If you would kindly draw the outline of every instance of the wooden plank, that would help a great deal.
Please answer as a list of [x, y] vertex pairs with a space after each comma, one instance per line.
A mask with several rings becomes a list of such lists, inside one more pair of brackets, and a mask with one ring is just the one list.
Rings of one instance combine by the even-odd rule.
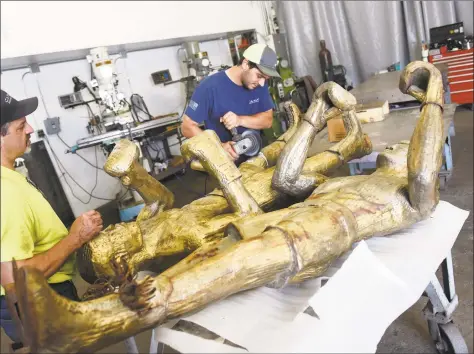
[[[372, 142], [374, 152], [382, 152], [386, 147], [404, 140], [410, 140], [420, 114], [419, 107], [393, 111], [391, 111], [386, 117], [384, 121], [362, 124], [363, 131], [368, 135]], [[326, 150], [335, 143], [329, 143], [327, 127], [318, 133], [314, 140], [312, 145], [309, 150], [308, 157], [313, 155]], [[444, 128], [443, 135], [445, 139], [448, 136], [449, 128], [452, 122], [457, 104], [448, 104], [444, 106]]]

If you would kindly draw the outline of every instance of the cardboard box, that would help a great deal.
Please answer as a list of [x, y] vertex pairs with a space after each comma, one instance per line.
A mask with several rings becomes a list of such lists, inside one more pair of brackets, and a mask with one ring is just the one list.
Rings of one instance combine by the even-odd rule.
[[[374, 101], [367, 104], [362, 104], [356, 105], [356, 115], [361, 124], [382, 121], [389, 112], [389, 108], [388, 101]], [[333, 114], [335, 115], [327, 121], [328, 133], [328, 138], [329, 142], [337, 142], [343, 139], [347, 134], [345, 129], [341, 112]]]
[[329, 142], [337, 142], [341, 140], [345, 137], [347, 133], [345, 129], [343, 121], [342, 116], [339, 116], [339, 117], [331, 119], [327, 121], [328, 132], [328, 136]]

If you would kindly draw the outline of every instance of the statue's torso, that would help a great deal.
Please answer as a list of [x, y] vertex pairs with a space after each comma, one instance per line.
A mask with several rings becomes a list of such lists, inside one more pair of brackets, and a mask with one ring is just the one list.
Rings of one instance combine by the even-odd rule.
[[310, 197], [302, 204], [315, 205], [329, 201], [336, 203], [351, 212], [357, 222], [357, 239], [361, 240], [367, 237], [386, 235], [418, 222], [421, 218], [418, 212], [411, 207], [408, 196], [406, 176], [399, 176], [376, 172], [371, 175], [365, 175], [337, 178], [328, 181], [316, 189]]

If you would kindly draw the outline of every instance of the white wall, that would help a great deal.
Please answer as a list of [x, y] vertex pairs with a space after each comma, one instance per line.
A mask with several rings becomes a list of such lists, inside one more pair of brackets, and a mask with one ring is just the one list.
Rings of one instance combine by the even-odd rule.
[[[260, 4], [254, 1], [34, 1], [1, 1], [1, 59], [96, 47], [135, 43], [253, 29], [266, 35]], [[40, 66], [40, 73], [23, 75], [28, 69], [20, 69], [3, 72], [1, 78], [1, 87], [18, 99], [33, 96], [40, 96], [36, 80], [40, 85], [46, 105], [40, 102], [38, 110], [28, 118], [35, 129], [44, 129], [43, 120], [48, 117], [60, 117], [62, 138], [70, 145], [87, 135], [87, 111], [84, 106], [66, 110], [59, 106], [58, 96], [73, 92], [72, 76], [79, 76], [83, 81], [90, 78], [90, 67], [86, 59]], [[142, 95], [152, 115], [182, 112], [185, 100], [183, 83], [165, 86], [154, 86], [150, 73], [168, 68], [174, 80], [182, 77], [176, 46], [128, 53], [128, 58], [118, 60], [116, 67], [119, 74], [120, 88], [129, 98], [132, 92]], [[90, 192], [95, 184], [95, 169], [73, 154], [64, 154], [66, 148], [55, 135], [48, 137], [52, 147], [64, 167], [83, 188]], [[88, 204], [84, 204], [74, 197], [64, 180], [68, 180], [76, 196], [86, 202], [89, 198], [69, 177], [63, 177], [49, 149], [50, 155], [73, 211], [76, 216], [86, 211], [100, 206], [108, 201], [93, 199]], [[201, 49], [208, 51], [213, 66], [232, 63], [226, 39], [201, 43]], [[93, 194], [100, 197], [113, 199], [122, 189], [118, 181], [100, 170], [98, 184]], [[95, 164], [95, 147], [78, 151], [88, 160]], [[103, 166], [106, 157], [98, 149], [98, 165]], [[179, 145], [171, 148], [172, 154], [179, 154]], [[171, 138], [168, 143], [172, 144], [178, 140]], [[260, 34], [258, 40], [266, 41]], [[273, 46], [270, 38], [268, 45]]]
[[[35, 129], [44, 129], [43, 120], [48, 117], [60, 117], [61, 130], [60, 136], [68, 145], [74, 145], [77, 140], [88, 135], [86, 128], [88, 120], [87, 108], [83, 106], [72, 109], [64, 109], [59, 106], [58, 96], [73, 92], [72, 76], [78, 76], [84, 81], [90, 79], [90, 66], [85, 59], [41, 66], [38, 74], [27, 74], [22, 81], [22, 75], [30, 69], [9, 70], [1, 74], [1, 87], [17, 99], [34, 96], [38, 97], [40, 101], [37, 111], [27, 118]], [[133, 92], [143, 96], [151, 115], [158, 115], [176, 112], [181, 113], [185, 105], [184, 85], [180, 83], [166, 86], [153, 84], [150, 73], [168, 68], [173, 79], [180, 79], [182, 75], [177, 55], [178, 46], [169, 47], [129, 53], [127, 58], [118, 60], [116, 64], [120, 88], [128, 98]], [[84, 189], [91, 191], [94, 187], [96, 170], [74, 154], [64, 154], [66, 148], [56, 135], [52, 135], [47, 138], [63, 166]], [[88, 210], [96, 208], [106, 203], [104, 200], [92, 199], [90, 203], [84, 204], [74, 197], [64, 180], [66, 178], [72, 188], [75, 195], [86, 202], [89, 198], [68, 176], [59, 178], [73, 211], [76, 216]], [[217, 66], [222, 64], [233, 65], [226, 39], [200, 43], [201, 50], [208, 51], [212, 65]], [[114, 199], [117, 193], [122, 191], [119, 181], [109, 176], [103, 171], [99, 171], [98, 184], [93, 194], [100, 197]], [[95, 165], [95, 147], [91, 147], [78, 152]], [[98, 148], [98, 165], [102, 167], [106, 160], [102, 152]], [[36, 80], [38, 80], [47, 108], [47, 113], [41, 99]], [[61, 173], [49, 148], [51, 158], [59, 177]], [[170, 148], [174, 155], [179, 155], [179, 144]], [[178, 141], [175, 137], [170, 137], [169, 142], [170, 146]], [[86, 90], [82, 90], [84, 99], [91, 99]], [[91, 103], [91, 108], [97, 113], [97, 105]], [[37, 141], [35, 133], [31, 141]]]
[[[259, 33], [259, 41], [267, 41], [261, 34], [266, 34], [260, 4], [255, 1], [7, 1], [1, 1], [1, 59], [89, 48], [160, 40], [253, 29]], [[29, 69], [20, 69], [3, 72], [1, 78], [1, 87], [18, 99], [33, 96], [40, 96], [37, 81], [44, 96], [45, 105], [40, 101], [38, 110], [28, 118], [35, 129], [44, 129], [43, 120], [48, 117], [60, 117], [62, 138], [70, 145], [87, 135], [86, 129], [88, 116], [86, 106], [67, 110], [59, 107], [58, 96], [73, 92], [72, 76], [78, 76], [84, 81], [90, 79], [90, 67], [85, 59], [50, 65], [41, 65], [39, 73], [23, 75]], [[181, 78], [182, 74], [177, 54], [178, 46], [127, 53], [128, 57], [117, 61], [116, 68], [119, 74], [120, 88], [128, 98], [133, 92], [143, 96], [151, 114], [157, 115], [183, 111], [185, 100], [184, 87], [181, 83], [165, 86], [154, 86], [150, 73], [168, 68], [174, 80]], [[47, 136], [52, 148], [65, 168], [84, 189], [91, 191], [95, 184], [95, 169], [73, 154], [64, 154], [66, 149], [57, 136]], [[74, 214], [78, 216], [85, 211], [99, 207], [108, 201], [93, 199], [87, 205], [76, 199], [64, 180], [69, 182], [75, 195], [86, 202], [90, 197], [68, 178], [63, 176], [49, 148], [50, 155]], [[233, 65], [226, 40], [200, 43], [201, 49], [208, 52], [213, 66], [224, 64]], [[122, 189], [118, 181], [100, 170], [98, 184], [93, 194], [100, 197], [113, 199]], [[95, 164], [95, 147], [78, 151], [87, 160]], [[98, 148], [98, 165], [102, 167], [106, 159]], [[171, 148], [172, 154], [179, 154], [179, 145]], [[170, 146], [176, 142], [177, 138], [169, 138]], [[83, 89], [83, 95], [87, 100], [87, 91]], [[270, 38], [268, 45], [273, 46]], [[90, 106], [97, 112], [95, 105]]]
[[184, 37], [250, 29], [255, 29], [261, 33], [265, 33], [261, 9], [257, 1], [1, 1], [1, 59], [6, 58], [79, 49]]

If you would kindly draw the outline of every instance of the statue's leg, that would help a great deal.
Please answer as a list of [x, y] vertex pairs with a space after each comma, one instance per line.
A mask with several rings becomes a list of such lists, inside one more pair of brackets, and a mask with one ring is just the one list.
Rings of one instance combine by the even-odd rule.
[[[302, 115], [299, 109], [294, 103], [286, 102], [284, 108], [289, 120], [290, 125], [286, 132], [280, 136], [277, 140], [263, 148], [257, 156], [253, 157], [242, 163], [239, 167], [241, 173], [244, 181], [256, 173], [261, 172], [265, 169], [270, 168], [276, 165], [278, 158], [284, 147], [294, 133], [296, 132], [301, 120]], [[195, 170], [206, 171], [202, 164], [197, 160], [193, 160], [191, 163], [191, 168]]]
[[338, 204], [329, 202], [319, 205], [303, 206], [289, 217], [270, 227], [261, 235], [241, 241], [229, 238], [197, 250], [190, 256], [157, 277], [129, 283], [122, 287], [120, 294], [109, 295], [95, 300], [76, 303], [57, 295], [47, 284], [41, 273], [34, 269], [19, 269], [20, 277], [16, 276], [17, 293], [24, 294], [20, 303], [20, 309], [33, 351], [68, 352], [96, 350], [155, 326], [167, 319], [175, 318], [199, 309], [210, 303], [241, 291], [269, 284], [278, 287], [283, 286], [300, 273], [310, 270], [313, 276], [321, 274], [332, 261], [348, 250], [357, 237], [357, 228], [353, 215]]
[[137, 191], [142, 196], [147, 206], [141, 210], [137, 220], [143, 220], [151, 217], [161, 210], [165, 210], [171, 208], [174, 202], [174, 196], [164, 185], [149, 175], [145, 169], [137, 162], [138, 154], [138, 148], [134, 143], [124, 138], [118, 142], [105, 163], [104, 169], [109, 175], [120, 178], [124, 185]]
[[262, 212], [257, 203], [244, 186], [241, 173], [222, 146], [215, 132], [207, 130], [202, 133], [188, 140], [182, 145], [181, 150], [184, 157], [189, 161], [195, 159], [199, 160], [208, 173], [216, 179], [226, 198], [233, 211], [241, 215], [258, 214]]

